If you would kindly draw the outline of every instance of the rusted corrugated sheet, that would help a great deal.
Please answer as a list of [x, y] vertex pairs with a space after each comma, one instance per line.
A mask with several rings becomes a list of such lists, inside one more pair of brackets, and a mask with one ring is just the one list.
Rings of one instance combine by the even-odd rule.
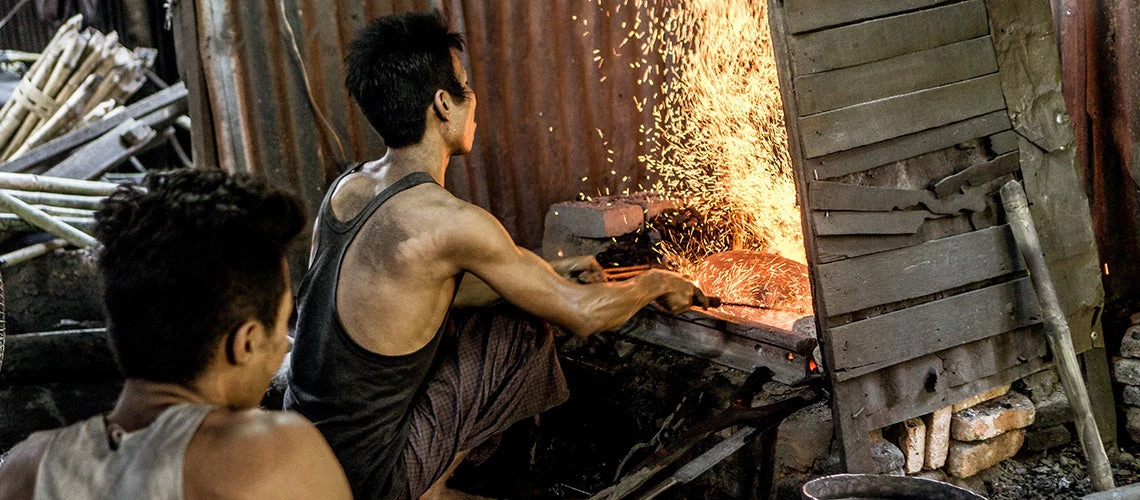
[[[629, 70], [632, 42], [620, 53], [617, 49], [637, 13], [632, 9], [610, 12], [579, 0], [554, 0], [539, 2], [487, 2], [480, 0], [447, 0], [454, 26], [467, 35], [469, 46], [465, 56], [478, 97], [476, 145], [471, 155], [455, 160], [446, 183], [453, 192], [492, 211], [523, 246], [538, 247], [545, 210], [551, 203], [586, 194], [637, 188], [638, 124], [650, 122], [650, 109], [635, 110], [633, 95], [648, 92], [636, 84], [637, 73]], [[323, 137], [306, 95], [282, 17], [280, 0], [197, 0], [198, 53], [181, 46], [179, 53], [202, 58], [206, 103], [213, 116], [217, 158], [228, 169], [254, 171], [303, 194], [313, 209], [331, 180], [343, 167], [336, 143]], [[342, 84], [344, 49], [365, 22], [387, 13], [426, 9], [437, 3], [429, 0], [369, 1], [285, 0], [283, 5], [296, 34], [308, 73], [316, 106], [328, 117], [350, 162], [377, 158], [384, 146], [352, 102]], [[593, 50], [608, 56], [600, 69]]]

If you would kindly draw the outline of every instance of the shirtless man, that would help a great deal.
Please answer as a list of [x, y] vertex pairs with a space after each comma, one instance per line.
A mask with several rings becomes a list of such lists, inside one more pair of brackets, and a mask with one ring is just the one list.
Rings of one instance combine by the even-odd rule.
[[0, 467], [0, 499], [213, 498], [283, 499], [350, 498], [349, 486], [333, 454], [317, 430], [298, 414], [256, 409], [289, 346], [287, 325], [292, 307], [284, 250], [303, 226], [302, 210], [296, 199], [245, 178], [231, 178], [219, 171], [188, 170], [148, 176], [147, 191], [121, 187], [97, 212], [97, 235], [104, 247], [98, 259], [111, 346], [127, 382], [113, 411], [61, 429], [36, 433], [15, 447]]
[[[439, 12], [396, 15], [378, 19], [359, 33], [346, 60], [348, 90], [390, 149], [383, 158], [352, 167], [331, 186], [316, 221], [313, 258], [298, 299], [298, 327], [285, 405], [309, 417], [326, 437], [344, 467], [357, 499], [442, 497], [448, 475], [468, 451], [522, 419], [564, 402], [567, 392], [546, 324], [537, 317], [583, 336], [620, 326], [641, 308], [652, 303], [675, 313], [706, 301], [698, 288], [675, 272], [651, 271], [625, 282], [584, 285], [567, 280], [534, 253], [516, 246], [499, 221], [483, 209], [458, 199], [442, 187], [450, 156], [470, 153], [474, 139], [476, 98], [458, 56], [464, 40], [450, 30]], [[513, 306], [451, 312], [455, 308], [485, 304], [490, 296], [500, 297]], [[564, 272], [579, 262], [558, 263]]]

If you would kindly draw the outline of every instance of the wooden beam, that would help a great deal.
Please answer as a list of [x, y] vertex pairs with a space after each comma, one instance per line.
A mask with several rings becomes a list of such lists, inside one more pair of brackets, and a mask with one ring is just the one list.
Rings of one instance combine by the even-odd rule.
[[[968, 1], [874, 20], [790, 37], [793, 73], [800, 76], [887, 59], [906, 54], [979, 37], [990, 34], [985, 4], [980, 0]], [[831, 6], [830, 9], [841, 10], [842, 7]]]
[[950, 147], [971, 140], [1010, 130], [1011, 124], [1004, 110], [998, 110], [981, 116], [885, 141], [876, 143], [807, 160], [803, 164], [815, 180], [829, 179], [865, 171], [891, 163]]
[[98, 139], [91, 142], [79, 149], [44, 173], [45, 176], [88, 180], [97, 178], [104, 173], [151, 146], [159, 136], [154, 129], [142, 122], [130, 119]]
[[997, 72], [997, 64], [990, 36], [978, 38], [937, 47], [876, 62], [803, 76], [795, 80], [796, 96], [802, 115], [809, 115], [958, 82]]
[[849, 107], [801, 117], [799, 122], [802, 133], [805, 157], [812, 158], [892, 139], [984, 115], [1005, 108], [1001, 90], [1000, 77], [995, 73], [974, 79]]
[[1041, 315], [1032, 285], [1026, 277], [992, 286], [832, 328], [829, 333], [830, 341], [834, 343], [835, 359], [831, 368], [835, 370], [852, 369], [884, 362], [897, 363], [1040, 322]]
[[790, 33], [800, 33], [827, 27], [850, 23], [922, 8], [949, 2], [955, 0], [846, 0], [840, 8], [836, 8], [834, 0], [786, 0], [787, 20]]
[[818, 266], [819, 287], [815, 291], [827, 305], [828, 314], [837, 315], [924, 296], [1021, 271], [1024, 267], [1018, 255], [1008, 226], [999, 226], [896, 250], [844, 260]]

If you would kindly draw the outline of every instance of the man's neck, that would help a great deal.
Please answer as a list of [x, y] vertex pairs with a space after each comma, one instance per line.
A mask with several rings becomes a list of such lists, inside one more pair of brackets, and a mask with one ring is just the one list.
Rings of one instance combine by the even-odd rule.
[[127, 379], [115, 407], [107, 416], [108, 421], [115, 423], [129, 431], [145, 427], [151, 423], [164, 411], [171, 406], [185, 403], [227, 406], [224, 394], [210, 388], [208, 384], [193, 383], [189, 386], [172, 383], [158, 382], [139, 379]]
[[392, 182], [408, 174], [415, 172], [425, 172], [432, 176], [438, 184], [444, 185], [444, 176], [452, 154], [445, 148], [441, 147], [426, 139], [420, 143], [402, 148], [389, 148], [385, 155], [380, 159], [367, 165], [366, 169], [382, 178]]

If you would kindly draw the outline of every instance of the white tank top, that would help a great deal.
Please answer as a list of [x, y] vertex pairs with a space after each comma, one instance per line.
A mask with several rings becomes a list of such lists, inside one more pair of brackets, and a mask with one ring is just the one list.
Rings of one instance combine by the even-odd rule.
[[166, 409], [147, 427], [128, 433], [115, 433], [119, 445], [113, 450], [104, 419], [101, 415], [55, 431], [39, 463], [34, 494], [34, 500], [157, 499], [183, 499], [183, 461], [188, 444], [206, 415], [215, 407], [210, 405], [180, 404]]

